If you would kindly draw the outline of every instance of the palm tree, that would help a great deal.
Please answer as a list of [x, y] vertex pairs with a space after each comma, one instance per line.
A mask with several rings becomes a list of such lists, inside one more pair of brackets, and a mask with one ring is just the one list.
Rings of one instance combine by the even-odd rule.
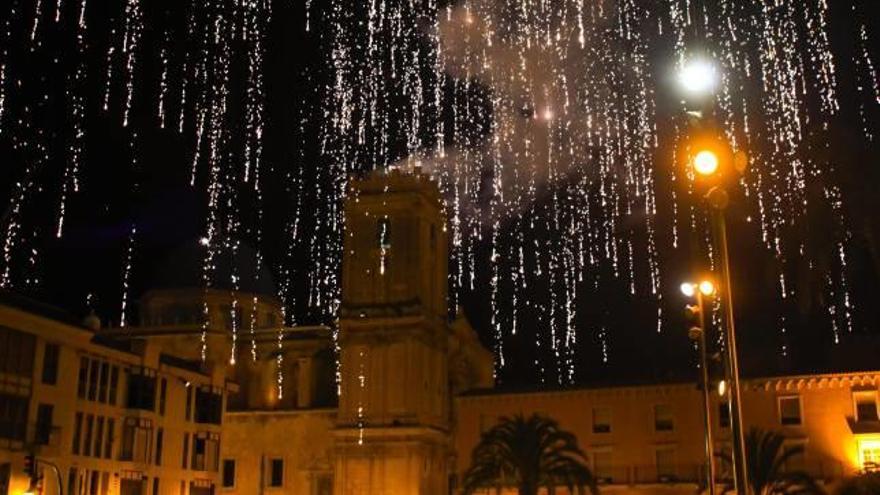
[[[803, 471], [785, 471], [785, 463], [796, 456], [803, 455], [804, 449], [802, 445], [797, 445], [783, 450], [785, 437], [777, 432], [751, 428], [748, 433], [745, 440], [746, 446], [747, 467], [749, 475], [750, 493], [754, 495], [804, 495], [825, 494], [824, 490], [816, 482], [813, 478]], [[730, 465], [732, 461], [729, 454], [719, 454], [721, 458]], [[729, 486], [728, 490], [733, 488]]]
[[520, 414], [511, 418], [501, 417], [499, 423], [482, 435], [480, 441], [472, 453], [472, 462], [464, 477], [463, 487], [465, 495], [469, 495], [478, 489], [517, 485], [519, 495], [535, 495], [543, 485], [551, 494], [555, 486], [567, 486], [570, 492], [583, 493], [583, 486], [588, 486], [594, 495], [598, 493], [594, 478], [584, 462], [584, 454], [577, 445], [576, 437], [571, 433], [561, 430], [557, 422], [553, 419], [535, 414], [527, 418]]

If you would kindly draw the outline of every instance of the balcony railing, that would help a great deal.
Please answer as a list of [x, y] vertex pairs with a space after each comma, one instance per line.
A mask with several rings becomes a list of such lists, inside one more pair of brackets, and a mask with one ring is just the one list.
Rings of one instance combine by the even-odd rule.
[[[640, 465], [618, 466], [602, 469], [594, 469], [593, 473], [600, 485], [632, 485], [685, 483], [696, 484], [704, 484], [706, 477], [704, 464], [677, 464], [669, 467], [659, 467], [655, 465]], [[810, 459], [788, 467], [790, 471], [802, 471], [817, 480], [827, 481], [841, 478], [848, 474], [845, 465], [839, 461], [832, 459]], [[718, 464], [716, 483], [723, 484], [730, 481], [729, 470]]]
[[704, 479], [703, 469], [702, 465], [686, 464], [678, 464], [659, 468], [654, 465], [613, 466], [605, 469], [595, 469], [593, 473], [600, 485], [624, 485], [647, 484], [698, 483]]

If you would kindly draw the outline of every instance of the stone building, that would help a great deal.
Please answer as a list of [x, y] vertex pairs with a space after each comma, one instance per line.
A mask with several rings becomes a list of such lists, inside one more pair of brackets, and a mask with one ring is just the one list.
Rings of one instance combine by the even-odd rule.
[[[199, 288], [201, 248], [197, 243], [176, 254], [167, 280], [141, 298], [139, 324], [103, 330], [93, 317], [82, 324], [57, 311], [6, 293], [0, 299], [0, 495], [21, 495], [29, 486], [22, 469], [26, 453], [35, 452], [44, 477], [40, 487], [46, 494], [97, 495], [327, 495], [456, 494], [480, 434], [505, 415], [539, 413], [549, 415], [576, 434], [603, 491], [638, 493], [693, 493], [703, 480], [703, 413], [701, 395], [694, 383], [654, 383], [590, 386], [575, 389], [513, 392], [493, 389], [492, 358], [462, 314], [450, 318], [447, 307], [447, 242], [441, 198], [430, 178], [418, 173], [388, 172], [352, 180], [345, 208], [346, 230], [343, 246], [342, 291], [337, 331], [322, 327], [287, 327], [268, 274], [250, 273], [234, 257], [214, 259], [218, 270], [236, 276], [236, 285]], [[877, 413], [878, 372], [745, 379], [744, 406], [748, 424], [785, 433], [788, 445], [804, 445], [807, 454], [789, 468], [804, 468], [827, 483], [880, 462], [880, 424]], [[718, 450], [730, 449], [730, 430], [723, 397], [715, 396], [712, 408]]]

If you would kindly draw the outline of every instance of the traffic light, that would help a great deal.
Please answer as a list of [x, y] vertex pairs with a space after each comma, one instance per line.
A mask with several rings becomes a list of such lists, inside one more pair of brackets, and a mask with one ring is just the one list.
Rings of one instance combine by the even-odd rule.
[[35, 456], [32, 454], [26, 454], [24, 461], [24, 473], [32, 479], [37, 477], [37, 462]]
[[685, 316], [688, 327], [688, 335], [690, 339], [698, 342], [702, 339], [704, 331], [704, 324], [702, 303], [699, 297], [697, 303], [693, 304], [689, 304], [685, 306]]

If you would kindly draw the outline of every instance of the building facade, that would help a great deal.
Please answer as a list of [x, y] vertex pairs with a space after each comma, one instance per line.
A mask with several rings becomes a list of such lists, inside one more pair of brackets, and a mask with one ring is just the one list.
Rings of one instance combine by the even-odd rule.
[[[353, 179], [347, 204], [338, 331], [320, 327], [284, 327], [281, 306], [271, 294], [237, 288], [175, 288], [151, 291], [140, 302], [139, 324], [103, 330], [93, 317], [79, 323], [52, 309], [4, 293], [0, 302], [0, 495], [21, 495], [33, 488], [47, 494], [94, 495], [369, 495], [457, 493], [479, 436], [504, 416], [538, 413], [552, 417], [576, 436], [603, 491], [642, 493], [692, 493], [704, 482], [703, 406], [701, 393], [693, 383], [664, 383], [513, 393], [493, 389], [492, 358], [464, 317], [447, 315], [447, 256], [442, 204], [437, 188], [424, 174], [392, 172]], [[848, 374], [777, 377], [745, 380], [743, 403], [747, 425], [784, 433], [790, 446], [803, 445], [807, 453], [786, 468], [804, 469], [828, 484], [880, 462], [880, 425], [876, 400], [880, 371]], [[730, 429], [723, 396], [713, 395], [712, 420], [718, 451], [730, 451]], [[28, 453], [35, 453], [42, 482], [31, 488], [23, 467]]]
[[[603, 490], [637, 493], [692, 493], [705, 482], [704, 406], [701, 392], [694, 383], [662, 384], [586, 388], [577, 390], [519, 393], [481, 392], [457, 398], [456, 450], [459, 454], [456, 473], [464, 473], [470, 461], [468, 454], [478, 442], [481, 434], [503, 416], [538, 413], [557, 419], [561, 427], [574, 433], [587, 456], [587, 461]], [[877, 386], [880, 382], [880, 372], [760, 378], [742, 381], [745, 427], [778, 432], [787, 437], [783, 449], [802, 445], [805, 455], [793, 457], [784, 468], [804, 471], [829, 486], [847, 476], [877, 467], [880, 432], [878, 417]], [[730, 454], [732, 445], [729, 410], [724, 397], [713, 393], [711, 417], [716, 452]], [[730, 479], [730, 469], [725, 462], [715, 459], [720, 480]]]
[[[0, 493], [20, 494], [35, 489], [47, 494], [113, 495], [209, 495], [218, 483], [223, 402], [228, 390], [222, 367], [212, 367], [167, 354], [158, 342], [147, 339], [104, 339], [100, 332], [56, 317], [52, 310], [6, 295], [0, 305]], [[23, 473], [26, 454], [34, 454], [42, 481], [35, 488]]]

